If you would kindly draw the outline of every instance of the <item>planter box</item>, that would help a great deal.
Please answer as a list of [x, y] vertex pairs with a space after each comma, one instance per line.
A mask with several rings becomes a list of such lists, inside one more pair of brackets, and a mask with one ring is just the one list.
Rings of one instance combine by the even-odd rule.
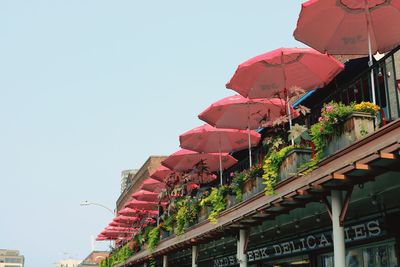
[[373, 132], [374, 132], [374, 119], [375, 117], [367, 113], [358, 112], [354, 112], [349, 116], [343, 124], [343, 128], [341, 134], [334, 136], [329, 140], [327, 145], [323, 152], [323, 156], [328, 156], [333, 154], [338, 151], [350, 145], [356, 141], [361, 139], [365, 136]]
[[235, 205], [236, 205], [236, 196], [232, 194], [228, 194], [225, 196], [226, 206], [227, 209]]
[[204, 207], [200, 207], [200, 210], [198, 216], [198, 222], [201, 222], [207, 220], [212, 208], [209, 206], [202, 206]]
[[262, 177], [255, 177], [257, 178], [249, 179], [243, 183], [243, 201], [244, 201], [252, 197], [258, 193], [264, 190], [265, 186], [263, 183], [263, 181]]
[[300, 166], [307, 162], [309, 162], [312, 158], [312, 151], [311, 149], [303, 148], [296, 148], [294, 149], [288, 153], [287, 157], [285, 158], [280, 166], [279, 171], [277, 182], [282, 181], [291, 177], [295, 175], [298, 171]]

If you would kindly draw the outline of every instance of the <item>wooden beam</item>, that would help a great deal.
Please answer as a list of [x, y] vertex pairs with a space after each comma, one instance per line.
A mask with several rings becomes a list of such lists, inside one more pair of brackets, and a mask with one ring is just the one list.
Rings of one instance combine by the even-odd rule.
[[348, 177], [344, 174], [335, 172], [335, 173], [332, 174], [332, 179], [337, 180], [346, 180], [347, 178]]
[[384, 152], [380, 152], [380, 158], [385, 159], [399, 159], [399, 156], [397, 154]]

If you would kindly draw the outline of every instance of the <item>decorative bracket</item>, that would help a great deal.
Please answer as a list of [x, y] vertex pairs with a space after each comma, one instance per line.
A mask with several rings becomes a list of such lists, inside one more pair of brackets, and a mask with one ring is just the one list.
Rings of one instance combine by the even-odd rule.
[[[354, 187], [352, 187], [347, 190], [346, 189], [346, 194], [345, 198], [339, 218], [340, 226], [343, 227], [344, 225], [345, 218], [347, 214], [348, 209]], [[324, 204], [331, 219], [332, 221], [332, 210], [331, 205], [328, 200], [326, 196], [322, 198], [322, 201]]]

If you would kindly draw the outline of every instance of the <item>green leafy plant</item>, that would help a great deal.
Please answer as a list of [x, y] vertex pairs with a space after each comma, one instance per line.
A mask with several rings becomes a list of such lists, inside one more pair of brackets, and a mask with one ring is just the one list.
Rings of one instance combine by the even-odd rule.
[[262, 183], [266, 185], [265, 191], [266, 195], [273, 195], [274, 193], [274, 189], [278, 176], [280, 166], [284, 159], [286, 158], [287, 154], [295, 148], [294, 146], [287, 146], [278, 151], [274, 150], [270, 151], [270, 152], [266, 157], [263, 168], [264, 172], [263, 177], [264, 182]]
[[203, 207], [204, 206], [210, 205], [212, 208], [211, 212], [208, 218], [211, 224], [215, 224], [219, 221], [216, 220], [220, 213], [226, 209], [225, 195], [229, 189], [225, 186], [221, 186], [217, 188], [212, 188], [211, 193], [200, 201], [199, 205]]
[[177, 203], [177, 212], [175, 217], [176, 223], [175, 234], [178, 236], [183, 234], [189, 226], [197, 220], [198, 208], [198, 203], [193, 198], [189, 197], [188, 197], [181, 200]]
[[304, 144], [306, 142], [311, 140], [311, 138], [308, 132], [308, 128], [303, 125], [296, 124], [294, 125], [293, 125], [291, 130], [289, 130], [289, 134], [288, 139], [293, 141], [296, 145]]
[[246, 179], [246, 176], [244, 172], [237, 172], [233, 173], [233, 178], [231, 183], [230, 186], [232, 190], [235, 195], [236, 201], [241, 202], [243, 199], [243, 184]]
[[148, 232], [148, 236], [147, 247], [150, 253], [152, 253], [155, 249], [156, 248], [158, 243], [160, 240], [160, 227], [158, 226], [153, 228]]

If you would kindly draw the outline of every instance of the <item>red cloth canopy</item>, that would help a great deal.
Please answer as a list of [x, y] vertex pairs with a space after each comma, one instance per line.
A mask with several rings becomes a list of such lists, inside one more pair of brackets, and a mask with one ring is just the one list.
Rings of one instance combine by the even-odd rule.
[[285, 100], [287, 91], [295, 87], [300, 87], [305, 90], [317, 89], [324, 86], [328, 83], [340, 72], [344, 69], [344, 65], [331, 56], [319, 52], [310, 48], [280, 48], [250, 59], [239, 65], [235, 73], [225, 87], [234, 90], [245, 97], [254, 98], [271, 98], [279, 95]]
[[[163, 165], [173, 170], [180, 171], [192, 171], [199, 162], [203, 161], [210, 171], [215, 171], [219, 170], [219, 153], [199, 153], [185, 149], [181, 149], [171, 155], [162, 162]], [[226, 153], [222, 153], [221, 157], [223, 169], [228, 168], [238, 162], [233, 157]]]
[[313, 0], [303, 3], [294, 35], [296, 39], [314, 48], [323, 53], [337, 54], [364, 55], [369, 55], [368, 36], [370, 37], [371, 49], [371, 55], [377, 52], [384, 53], [394, 48], [400, 44], [400, 0], [394, 0], [390, 1], [382, 0], [361, 0], [357, 1], [351, 0]]

